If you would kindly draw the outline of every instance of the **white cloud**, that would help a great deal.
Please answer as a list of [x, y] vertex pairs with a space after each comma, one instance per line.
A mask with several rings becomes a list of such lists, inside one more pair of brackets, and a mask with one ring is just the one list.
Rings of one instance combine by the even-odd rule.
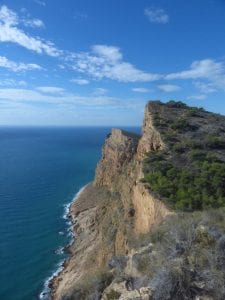
[[151, 23], [164, 24], [168, 23], [169, 21], [169, 16], [165, 11], [165, 10], [161, 8], [157, 8], [151, 7], [145, 9], [144, 13], [148, 18]]
[[199, 89], [201, 93], [209, 94], [210, 93], [216, 92], [216, 88], [215, 87], [212, 83], [208, 83], [202, 82], [196, 81], [198, 82], [194, 82], [195, 87]]
[[[98, 80], [107, 79], [116, 80], [122, 82], [148, 82], [160, 80], [185, 80], [192, 79], [197, 80], [202, 79], [207, 81], [204, 86], [199, 84], [199, 89], [205, 89], [205, 93], [209, 93], [219, 89], [225, 89], [225, 67], [223, 62], [218, 61], [211, 59], [206, 59], [195, 61], [191, 64], [189, 69], [177, 72], [166, 74], [153, 73], [141, 70], [137, 68], [129, 62], [124, 61], [123, 55], [121, 51], [118, 47], [103, 45], [94, 45], [90, 52], [73, 53], [68, 55], [65, 60], [67, 61], [67, 66], [72, 67], [74, 70]], [[163, 84], [158, 86], [159, 89], [165, 92], [173, 92], [181, 88], [177, 85], [171, 84]], [[85, 79], [75, 79], [70, 80], [77, 84], [86, 84], [90, 82]], [[139, 88], [134, 88], [133, 91], [138, 92], [149, 92]]]
[[206, 97], [206, 95], [202, 94], [200, 95], [193, 95], [189, 97], [188, 98], [188, 99], [199, 100], [204, 100]]
[[163, 85], [158, 85], [159, 90], [163, 91], [164, 92], [174, 92], [180, 90], [180, 87], [176, 85], [168, 84], [161, 84]]
[[0, 86], [5, 86], [3, 87], [10, 86], [23, 86], [23, 87], [27, 85], [27, 83], [23, 80], [16, 81], [16, 80], [8, 78], [4, 79], [1, 79], [0, 82]]
[[[210, 85], [207, 87], [207, 89], [209, 93], [209, 86], [212, 93], [212, 91], [213, 87], [216, 91], [219, 87], [219, 89], [225, 89], [225, 67], [223, 62], [217, 61], [210, 59], [205, 59], [203, 60], [195, 61], [191, 64], [190, 69], [179, 72], [169, 74], [165, 76], [165, 79], [169, 80], [178, 79], [204, 79], [208, 81], [209, 82], [206, 83]], [[206, 86], [201, 85], [200, 90], [202, 87], [202, 89], [206, 88]], [[206, 89], [204, 93], [207, 93]]]
[[80, 12], [76, 12], [73, 17], [73, 19], [78, 20], [84, 20], [88, 18], [88, 15], [86, 13]]
[[24, 19], [23, 21], [24, 25], [29, 27], [36, 28], [44, 28], [45, 26], [43, 21], [39, 19], [34, 19], [28, 20]]
[[107, 94], [108, 90], [104, 88], [95, 88], [93, 94], [96, 95], [103, 95]]
[[23, 86], [23, 87], [27, 86], [27, 82], [23, 80], [19, 80], [18, 82], [17, 80], [15, 85]]
[[74, 78], [70, 80], [72, 82], [79, 85], [85, 85], [89, 84], [89, 80], [85, 79], [83, 79], [79, 78], [81, 79], [77, 78], [78, 79]]
[[41, 0], [34, 0], [34, 2], [42, 6], [46, 6], [46, 2]]
[[159, 74], [149, 73], [138, 69], [130, 63], [123, 61], [123, 55], [118, 47], [103, 45], [96, 45], [92, 47], [92, 51], [90, 52], [74, 53], [67, 59], [70, 60], [70, 65], [72, 64], [73, 69], [82, 73], [85, 73], [97, 79], [103, 79], [103, 78], [121, 81], [122, 82], [145, 82], [157, 80], [163, 77]]
[[94, 45], [93, 48], [93, 52], [107, 61], [112, 62], [117, 62], [122, 60], [123, 56], [118, 47], [109, 46], [105, 45]]
[[7, 8], [8, 7], [4, 5], [0, 7], [0, 24], [5, 24], [10, 27], [11, 26], [16, 25], [20, 22], [19, 21], [17, 14], [11, 10]]
[[203, 59], [205, 60], [194, 61], [191, 65], [189, 70], [187, 70], [175, 73], [168, 74], [165, 78], [169, 80], [174, 79], [192, 79], [205, 78], [212, 79], [210, 78], [215, 78], [215, 76], [220, 76], [223, 72], [224, 74], [224, 66], [222, 62], [217, 62], [211, 59]]
[[[101, 95], [95, 95], [91, 94], [84, 96], [75, 95], [64, 90], [62, 93], [51, 92], [47, 93], [40, 91], [40, 87], [38, 87], [34, 90], [30, 89], [14, 88], [0, 88], [0, 100], [5, 102], [6, 105], [12, 103], [28, 103], [32, 104], [39, 103], [51, 104], [55, 106], [54, 107], [58, 105], [67, 107], [72, 105], [72, 106], [76, 105], [88, 107], [92, 107], [99, 108], [107, 106], [110, 107], [117, 107], [134, 108], [138, 106], [142, 106], [144, 105], [132, 100], [127, 100], [119, 98], [114, 98], [109, 96]], [[56, 92], [56, 87], [50, 87], [55, 89]]]
[[[19, 23], [22, 22], [14, 11], [10, 10], [7, 6], [4, 5], [0, 7], [0, 42], [8, 42], [15, 43], [21, 46], [26, 48], [26, 49], [34, 51], [40, 54], [44, 53], [50, 56], [56, 57], [60, 55], [61, 51], [56, 48], [54, 44], [48, 41], [43, 40], [38, 37], [33, 37], [25, 33], [22, 29], [18, 28]], [[34, 24], [35, 23], [40, 25], [42, 21], [36, 19], [29, 21]]]
[[50, 94], [61, 94], [65, 92], [65, 89], [60, 87], [46, 86], [41, 86], [43, 87], [38, 87], [35, 89], [43, 93]]
[[151, 92], [151, 90], [146, 88], [140, 87], [136, 87], [138, 88], [132, 88], [133, 93], [134, 92], [141, 93], [146, 93]]
[[32, 63], [27, 64], [19, 62], [19, 63], [9, 60], [5, 57], [4, 56], [0, 56], [0, 67], [8, 69], [15, 72], [25, 71], [34, 70], [38, 70], [43, 69], [39, 65]]

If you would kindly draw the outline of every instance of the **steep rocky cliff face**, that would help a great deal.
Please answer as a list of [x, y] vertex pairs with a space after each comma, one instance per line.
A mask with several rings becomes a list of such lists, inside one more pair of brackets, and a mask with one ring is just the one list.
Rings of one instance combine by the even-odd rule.
[[110, 191], [119, 193], [125, 212], [124, 219], [129, 226], [126, 230], [132, 235], [144, 233], [150, 229], [151, 225], [161, 221], [162, 219], [168, 212], [167, 208], [142, 184], [143, 173], [142, 171], [143, 167], [142, 162], [148, 152], [160, 150], [165, 147], [160, 134], [154, 126], [153, 121], [152, 114], [159, 106], [157, 102], [150, 102], [146, 105], [141, 136], [119, 130], [120, 129], [112, 129], [112, 132], [106, 140], [102, 152], [102, 158], [96, 169], [96, 174], [94, 184], [97, 187], [105, 186]]
[[159, 132], [155, 127], [153, 123], [153, 114], [160, 109], [160, 105], [156, 102], [149, 102], [146, 106], [144, 116], [144, 120], [142, 130], [142, 135], [140, 140], [138, 144], [137, 153], [137, 158], [141, 160], [145, 158], [146, 154], [152, 151], [163, 149], [165, 146], [161, 136]]
[[94, 186], [106, 186], [110, 189], [112, 189], [113, 184], [118, 176], [123, 173], [128, 164], [131, 162], [137, 150], [138, 143], [139, 139], [138, 135], [123, 131], [119, 129], [112, 129], [112, 133], [108, 137], [106, 140], [102, 150], [102, 158], [96, 169], [96, 174], [94, 182]]
[[[73, 229], [75, 237], [75, 241], [69, 249], [71, 253], [71, 258], [65, 263], [65, 267], [58, 277], [54, 279], [51, 284], [52, 290], [52, 298], [57, 299], [89, 299], [86, 294], [82, 294], [94, 279], [96, 273], [103, 272], [108, 262], [113, 256], [129, 254], [132, 250], [133, 245], [140, 234], [148, 232], [153, 224], [160, 222], [170, 212], [163, 203], [155, 196], [149, 190], [141, 181], [143, 177], [143, 167], [142, 162], [147, 152], [154, 151], [165, 147], [162, 139], [159, 133], [154, 126], [152, 116], [152, 111], [158, 106], [153, 102], [146, 105], [145, 114], [141, 136], [118, 129], [112, 129], [112, 132], [107, 137], [102, 150], [102, 157], [96, 169], [96, 175], [94, 180], [83, 192], [78, 199], [71, 207], [70, 211], [73, 223]], [[92, 299], [99, 299], [99, 295]]]

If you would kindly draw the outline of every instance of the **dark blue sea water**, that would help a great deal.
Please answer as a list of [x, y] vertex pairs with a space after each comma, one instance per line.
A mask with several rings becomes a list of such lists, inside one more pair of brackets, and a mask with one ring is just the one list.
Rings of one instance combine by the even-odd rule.
[[0, 132], [0, 300], [27, 300], [38, 299], [46, 281], [57, 268], [65, 256], [59, 250], [69, 242], [68, 231], [68, 226], [63, 218], [64, 205], [72, 200], [81, 187], [93, 179], [96, 164], [101, 154], [101, 147], [104, 141], [106, 134], [110, 132], [110, 128], [5, 128], [1, 127]]

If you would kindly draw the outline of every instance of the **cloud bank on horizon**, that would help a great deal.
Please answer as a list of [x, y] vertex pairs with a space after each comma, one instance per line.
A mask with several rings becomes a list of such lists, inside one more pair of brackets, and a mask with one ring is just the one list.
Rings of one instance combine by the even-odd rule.
[[[225, 14], [225, 6], [200, 0], [201, 4], [192, 3], [186, 4], [187, 19], [181, 18], [179, 14], [184, 8], [177, 3], [163, 8], [163, 1], [157, 1], [157, 5], [151, 7], [138, 3], [130, 5], [128, 10], [125, 2], [121, 4], [117, 1], [110, 3], [109, 7], [105, 6], [103, 0], [94, 8], [89, 0], [79, 1], [75, 4], [71, 0], [63, 9], [59, 1], [49, 1], [33, 0], [29, 6], [25, 6], [26, 2], [22, 0], [18, 6], [7, 0], [0, 8], [0, 125], [27, 125], [135, 125], [139, 124], [145, 102], [149, 99], [171, 99], [183, 100], [189, 104], [202, 106], [215, 111], [225, 113], [224, 97], [225, 87], [225, 66], [224, 55], [225, 47], [222, 37], [221, 23]], [[217, 21], [206, 26], [200, 25], [196, 29], [198, 22], [196, 12], [205, 3], [202, 15], [202, 22], [209, 17], [205, 14], [210, 10]], [[214, 47], [208, 37], [218, 38], [218, 50]], [[193, 25], [188, 24], [190, 17], [192, 17]], [[122, 16], [117, 14], [119, 8]]]

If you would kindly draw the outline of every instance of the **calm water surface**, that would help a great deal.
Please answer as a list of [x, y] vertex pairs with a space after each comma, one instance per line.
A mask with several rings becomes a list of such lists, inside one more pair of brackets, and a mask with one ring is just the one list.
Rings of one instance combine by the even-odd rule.
[[[64, 256], [61, 250], [69, 241], [68, 232], [68, 227], [63, 217], [64, 205], [71, 201], [80, 188], [93, 179], [96, 164], [101, 154], [101, 147], [104, 141], [106, 134], [110, 132], [110, 128], [0, 128], [0, 284], [0, 300], [27, 300], [38, 299], [45, 281], [57, 268]], [[138, 131], [137, 127], [133, 130]]]

